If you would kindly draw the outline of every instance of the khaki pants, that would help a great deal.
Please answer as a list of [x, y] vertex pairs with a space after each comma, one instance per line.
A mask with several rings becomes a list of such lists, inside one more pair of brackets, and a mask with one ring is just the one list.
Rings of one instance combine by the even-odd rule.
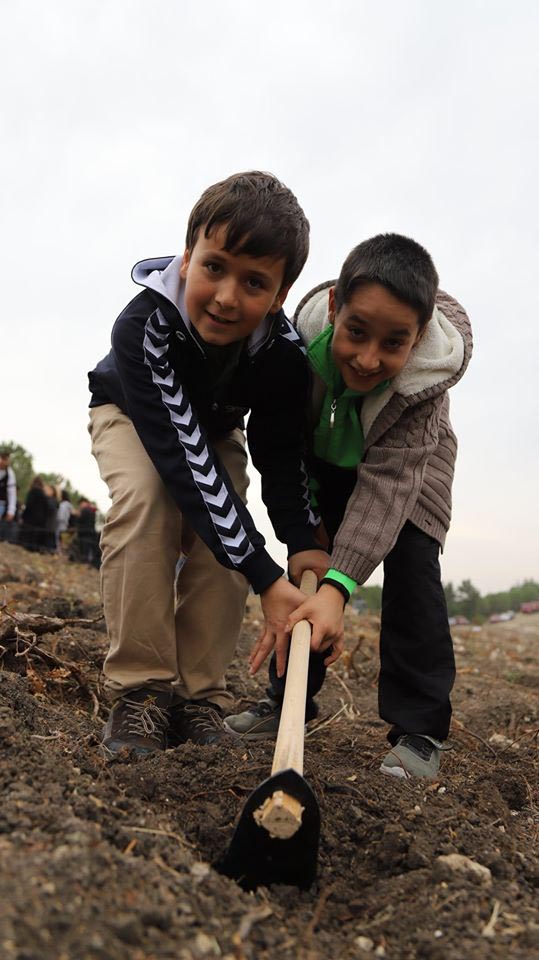
[[[116, 405], [109, 404], [90, 409], [90, 430], [93, 453], [113, 501], [101, 535], [102, 560], [101, 587], [110, 645], [104, 665], [105, 685], [113, 699], [138, 686], [170, 689], [171, 682], [179, 696], [191, 699], [208, 699], [222, 707], [230, 706], [233, 697], [226, 690], [225, 673], [234, 654], [249, 586], [244, 576], [220, 565], [206, 545], [197, 536], [177, 577], [176, 570], [181, 550], [182, 516], [155, 469], [130, 420]], [[248, 484], [244, 433], [238, 429], [213, 445], [244, 503]]]

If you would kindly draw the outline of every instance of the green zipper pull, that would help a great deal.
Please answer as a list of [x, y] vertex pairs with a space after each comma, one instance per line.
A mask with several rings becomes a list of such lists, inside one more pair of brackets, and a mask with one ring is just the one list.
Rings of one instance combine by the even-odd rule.
[[337, 404], [337, 400], [333, 398], [330, 409], [329, 428], [332, 429], [334, 425], [335, 421], [335, 415]]

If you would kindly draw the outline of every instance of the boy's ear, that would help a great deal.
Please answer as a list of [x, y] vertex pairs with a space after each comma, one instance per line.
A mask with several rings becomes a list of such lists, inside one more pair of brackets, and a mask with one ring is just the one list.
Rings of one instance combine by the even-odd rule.
[[424, 324], [419, 331], [413, 344], [413, 348], [415, 348], [420, 343], [424, 336], [425, 335], [428, 324]]
[[190, 251], [186, 248], [183, 254], [182, 261], [180, 269], [180, 277], [182, 280], [186, 280], [187, 270], [189, 265], [190, 257]]
[[281, 289], [274, 300], [270, 308], [269, 313], [274, 314], [278, 313], [282, 307], [285, 301], [289, 291], [290, 287], [286, 286]]
[[335, 290], [334, 286], [329, 288], [328, 309], [328, 317], [330, 325], [334, 325], [336, 313], [335, 300]]

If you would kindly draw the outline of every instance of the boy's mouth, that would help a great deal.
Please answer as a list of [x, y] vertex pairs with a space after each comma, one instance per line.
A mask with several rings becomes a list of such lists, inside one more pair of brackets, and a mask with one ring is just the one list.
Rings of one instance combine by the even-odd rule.
[[238, 321], [223, 318], [218, 315], [214, 314], [207, 310], [205, 310], [206, 315], [210, 318], [211, 321], [219, 325], [224, 326], [230, 325], [235, 323]]
[[362, 379], [369, 379], [380, 376], [383, 371], [380, 369], [375, 371], [365, 372], [360, 371], [355, 367], [351, 364], [347, 364], [353, 373], [355, 377]]

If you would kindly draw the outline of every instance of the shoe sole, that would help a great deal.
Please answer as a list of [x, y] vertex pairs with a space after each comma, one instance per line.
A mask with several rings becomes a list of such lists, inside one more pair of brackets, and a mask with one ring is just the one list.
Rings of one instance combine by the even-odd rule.
[[404, 767], [397, 766], [393, 767], [389, 767], [383, 764], [379, 768], [380, 771], [385, 774], [400, 779], [410, 779], [413, 775], [406, 771]]
[[135, 745], [126, 744], [116, 749], [112, 749], [102, 742], [98, 747], [99, 752], [104, 759], [108, 762], [125, 758], [131, 755], [138, 758], [145, 758], [154, 754], [164, 752], [158, 748], [154, 750], [137, 748]]

